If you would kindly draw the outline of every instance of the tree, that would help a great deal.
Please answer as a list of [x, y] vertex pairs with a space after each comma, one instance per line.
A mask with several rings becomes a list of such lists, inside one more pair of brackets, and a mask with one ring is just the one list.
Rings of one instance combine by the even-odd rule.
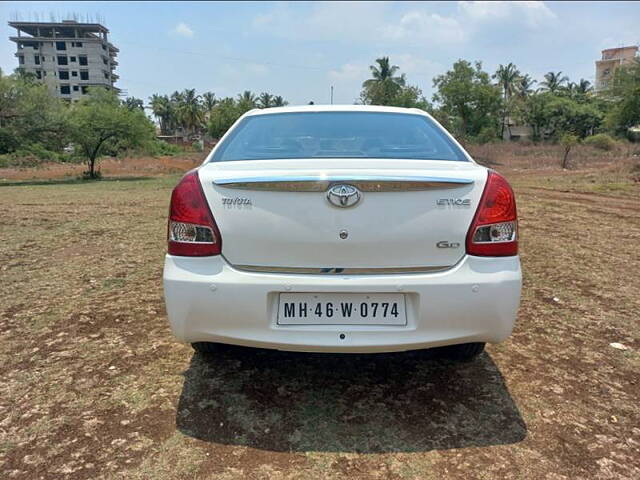
[[283, 106], [288, 104], [282, 96], [274, 96], [265, 92], [261, 94], [258, 98], [250, 91], [245, 91], [238, 95], [236, 99], [229, 97], [220, 100], [211, 111], [208, 119], [207, 128], [209, 134], [214, 138], [218, 139], [222, 137], [235, 121], [248, 111], [257, 107], [262, 108], [267, 108], [271, 106]]
[[521, 110], [521, 115], [524, 122], [532, 128], [534, 141], [544, 139], [546, 127], [548, 123], [548, 119], [546, 107], [552, 95], [548, 93], [538, 93], [531, 95], [524, 100]]
[[272, 106], [273, 106], [274, 96], [266, 92], [264, 92], [259, 95], [257, 102], [258, 107], [261, 108], [268, 108]]
[[561, 166], [564, 169], [568, 168], [569, 156], [571, 150], [574, 146], [578, 144], [579, 140], [577, 136], [573, 134], [569, 133], [564, 133], [560, 139], [560, 143], [563, 147], [564, 151]]
[[127, 97], [123, 102], [125, 106], [131, 110], [139, 109], [140, 110], [144, 111], [144, 105], [143, 100], [133, 97]]
[[583, 138], [592, 134], [601, 125], [603, 118], [603, 114], [598, 108], [591, 104], [583, 104], [571, 99], [564, 97], [550, 97], [544, 108], [544, 115], [546, 119], [546, 128], [551, 136], [558, 138], [567, 133], [573, 134]]
[[201, 128], [204, 118], [204, 114], [199, 94], [198, 96], [195, 89], [187, 89], [175, 96], [177, 105], [176, 108], [177, 117], [181, 125], [188, 134], [195, 133]]
[[150, 97], [150, 103], [153, 114], [158, 121], [162, 135], [168, 135], [175, 124], [175, 120], [174, 109], [168, 96], [155, 94]]
[[403, 86], [405, 83], [405, 79], [404, 74], [397, 76], [394, 75], [400, 68], [396, 65], [391, 65], [390, 62], [389, 57], [382, 57], [375, 60], [378, 65], [370, 65], [370, 70], [372, 74], [372, 78], [367, 80], [363, 83], [363, 87], [368, 87], [366, 86], [382, 83], [386, 81], [390, 81], [398, 86]]
[[502, 89], [503, 95], [503, 110], [500, 135], [502, 139], [504, 136], [505, 125], [509, 130], [509, 138], [511, 134], [509, 126], [509, 121], [511, 102], [511, 98], [517, 88], [517, 82], [520, 77], [520, 72], [512, 62], [504, 66], [500, 64], [496, 72], [492, 77], [498, 81], [498, 86]]
[[569, 80], [567, 76], [563, 76], [561, 71], [559, 72], [553, 72], [551, 71], [544, 75], [545, 80], [540, 83], [543, 91], [547, 91], [553, 93], [557, 93], [568, 80]]
[[68, 107], [65, 102], [50, 95], [45, 85], [34, 80], [28, 75], [23, 74], [18, 72], [8, 76], [0, 76], [0, 153], [9, 153], [18, 149], [29, 150], [32, 146], [39, 151], [62, 152], [63, 147], [69, 142]]
[[533, 93], [533, 86], [537, 81], [533, 79], [527, 74], [526, 74], [519, 77], [516, 84], [517, 93], [520, 98], [526, 98]]
[[640, 125], [640, 59], [636, 59], [633, 63], [618, 68], [615, 72], [611, 88], [604, 93], [604, 97], [610, 105], [610, 109], [607, 114], [605, 123], [610, 130], [619, 135], [625, 135], [629, 134], [629, 129], [634, 127]]
[[228, 97], [219, 101], [212, 111], [209, 119], [208, 128], [209, 133], [213, 138], [220, 139], [225, 133], [242, 114], [237, 103], [233, 98]]
[[451, 128], [461, 137], [472, 137], [478, 135], [482, 130], [493, 129], [497, 132], [497, 125], [502, 103], [500, 89], [491, 83], [489, 75], [483, 71], [481, 62], [477, 62], [473, 65], [465, 60], [459, 60], [454, 64], [452, 69], [434, 78], [433, 82], [436, 92], [432, 98], [438, 105], [443, 114], [449, 117]]
[[585, 95], [593, 91], [593, 86], [592, 88], [591, 82], [585, 79], [580, 79], [576, 87], [576, 92], [579, 94]]
[[87, 173], [88, 177], [94, 179], [98, 177], [95, 167], [102, 153], [108, 148], [121, 148], [125, 145], [136, 146], [153, 139], [155, 130], [153, 125], [142, 111], [138, 109], [131, 110], [120, 102], [115, 92], [100, 87], [90, 89], [88, 95], [71, 106], [70, 119], [74, 142], [84, 154], [88, 169]]
[[365, 80], [362, 85], [361, 100], [363, 104], [380, 105], [392, 105], [396, 97], [402, 90], [406, 82], [404, 74], [396, 75], [399, 69], [398, 65], [391, 65], [388, 57], [376, 58], [376, 64], [369, 67], [373, 78]]
[[500, 64], [496, 72], [492, 77], [497, 80], [499, 85], [503, 92], [503, 97], [505, 101], [515, 93], [517, 89], [517, 83], [521, 76], [519, 71], [513, 63], [510, 63], [505, 66]]
[[237, 106], [239, 110], [242, 114], [257, 107], [257, 99], [255, 95], [250, 91], [246, 90], [241, 94], [238, 95]]
[[524, 103], [522, 110], [523, 120], [532, 127], [534, 139], [542, 139], [547, 136], [559, 139], [565, 134], [569, 133], [582, 138], [592, 134], [602, 124], [603, 114], [601, 110], [593, 101], [583, 102], [564, 96], [555, 95], [548, 92], [542, 92], [530, 96]]
[[213, 108], [217, 103], [218, 101], [214, 93], [212, 92], [206, 92], [202, 94], [202, 105], [204, 109], [205, 113], [210, 113]]
[[273, 106], [276, 107], [280, 107], [288, 105], [288, 103], [282, 96], [278, 95], [279, 96], [275, 96], [273, 100]]
[[376, 59], [377, 66], [371, 65], [372, 78], [368, 79], [363, 82], [363, 87], [360, 96], [360, 100], [362, 104], [371, 105], [382, 105], [395, 106], [409, 108], [419, 108], [425, 110], [430, 108], [428, 101], [424, 98], [422, 91], [419, 87], [406, 84], [406, 79], [404, 74], [396, 75], [399, 69], [398, 65], [391, 65], [389, 61], [389, 57], [383, 57]]
[[406, 85], [401, 87], [400, 91], [396, 95], [390, 103], [391, 106], [410, 108], [418, 108], [427, 111], [431, 110], [431, 106], [424, 96], [421, 89], [416, 86]]

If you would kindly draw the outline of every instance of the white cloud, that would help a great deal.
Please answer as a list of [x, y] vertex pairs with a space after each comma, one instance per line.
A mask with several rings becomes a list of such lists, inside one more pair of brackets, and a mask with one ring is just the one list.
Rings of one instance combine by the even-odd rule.
[[443, 72], [445, 68], [442, 64], [432, 61], [424, 57], [406, 53], [398, 54], [392, 56], [393, 63], [399, 65], [402, 73], [406, 73], [408, 77], [409, 83], [424, 82], [430, 83], [432, 77]]
[[426, 42], [434, 44], [456, 44], [465, 41], [465, 30], [458, 20], [452, 17], [445, 17], [438, 14], [415, 10], [403, 15], [397, 23], [390, 24], [384, 28], [384, 33], [385, 37], [391, 40], [402, 41], [406, 40]]
[[170, 32], [170, 33], [187, 38], [191, 38], [194, 36], [194, 32], [188, 25], [183, 22], [179, 22]]
[[531, 29], [535, 29], [547, 26], [556, 22], [557, 18], [556, 14], [542, 1], [521, 1], [517, 2], [505, 1], [458, 1], [458, 9], [460, 13], [470, 20], [477, 23], [500, 22], [511, 21], [525, 26]]

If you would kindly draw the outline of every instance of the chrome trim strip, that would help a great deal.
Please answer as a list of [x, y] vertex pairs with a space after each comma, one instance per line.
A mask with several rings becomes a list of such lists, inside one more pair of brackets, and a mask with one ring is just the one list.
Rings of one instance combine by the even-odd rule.
[[223, 178], [214, 180], [213, 184], [229, 188], [256, 190], [321, 192], [327, 190], [331, 184], [342, 182], [347, 182], [365, 192], [423, 190], [435, 188], [453, 188], [474, 183], [474, 180], [466, 178], [458, 178], [423, 176], [377, 175], [318, 175], [258, 177]]
[[232, 268], [246, 272], [259, 273], [292, 274], [338, 275], [364, 275], [416, 273], [430, 273], [446, 271], [452, 268], [452, 266], [394, 267], [372, 268], [340, 268], [336, 267], [328, 268], [286, 267], [262, 266], [244, 265], [232, 265]]

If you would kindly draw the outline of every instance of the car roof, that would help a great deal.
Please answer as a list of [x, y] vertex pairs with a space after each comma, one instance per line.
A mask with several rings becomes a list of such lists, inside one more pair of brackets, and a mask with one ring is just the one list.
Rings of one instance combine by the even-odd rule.
[[346, 105], [310, 105], [296, 106], [276, 107], [260, 109], [254, 109], [246, 113], [245, 116], [249, 116], [269, 114], [286, 113], [317, 112], [369, 112], [413, 114], [426, 115], [426, 112], [416, 108], [409, 108], [382, 106], [360, 105]]

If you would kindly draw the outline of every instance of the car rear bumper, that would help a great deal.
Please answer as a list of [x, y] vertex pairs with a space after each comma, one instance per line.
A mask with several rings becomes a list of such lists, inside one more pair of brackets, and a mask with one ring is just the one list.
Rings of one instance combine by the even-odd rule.
[[[492, 258], [466, 256], [455, 266], [443, 272], [393, 275], [327, 275], [256, 273], [237, 270], [228, 264], [222, 256], [195, 258], [166, 255], [164, 272], [164, 289], [168, 316], [174, 335], [183, 342], [215, 342], [292, 351], [323, 352], [392, 352], [471, 342], [500, 342], [509, 336], [513, 328], [520, 298], [521, 274], [519, 256]], [[283, 326], [277, 324], [278, 296], [284, 292], [405, 293], [407, 308], [407, 326], [334, 325], [309, 325]]]

